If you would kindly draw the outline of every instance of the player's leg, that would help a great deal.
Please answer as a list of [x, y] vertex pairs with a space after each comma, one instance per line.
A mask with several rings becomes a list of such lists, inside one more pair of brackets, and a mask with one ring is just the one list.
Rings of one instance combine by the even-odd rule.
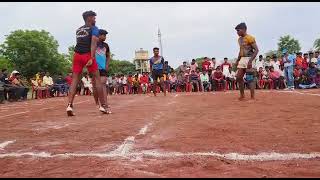
[[157, 80], [158, 76], [156, 74], [155, 70], [152, 70], [152, 77], [154, 81], [152, 88], [152, 90], [155, 97], [156, 95], [156, 90], [158, 82]]
[[166, 87], [164, 81], [164, 77], [162, 76], [160, 76], [160, 86], [161, 86], [164, 93], [164, 96], [166, 96]]
[[236, 79], [237, 77], [237, 81], [239, 85], [240, 92], [240, 96], [239, 100], [243, 100], [245, 96], [244, 93], [244, 81], [243, 79], [245, 72], [246, 69], [242, 68], [239, 68], [237, 72]]

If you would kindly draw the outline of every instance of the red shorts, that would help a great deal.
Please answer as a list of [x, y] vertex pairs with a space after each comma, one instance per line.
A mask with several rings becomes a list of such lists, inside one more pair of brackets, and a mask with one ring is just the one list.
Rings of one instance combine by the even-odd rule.
[[[75, 52], [73, 59], [73, 65], [72, 69], [74, 73], [82, 73], [83, 68], [85, 67], [87, 63], [91, 58], [91, 53], [80, 54]], [[93, 59], [92, 65], [87, 67], [88, 72], [91, 73], [96, 72], [98, 70], [98, 66], [95, 59]]]

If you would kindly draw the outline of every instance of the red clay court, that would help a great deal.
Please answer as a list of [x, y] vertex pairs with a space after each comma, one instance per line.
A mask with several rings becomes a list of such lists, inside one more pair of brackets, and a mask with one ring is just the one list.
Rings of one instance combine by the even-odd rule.
[[[80, 96], [76, 97], [75, 109], [76, 117], [67, 117], [65, 111], [67, 98], [64, 97], [5, 104], [0, 106], [0, 177], [320, 177], [320, 89], [312, 90], [297, 90], [293, 92], [275, 91], [257, 91], [257, 101], [251, 102], [238, 102], [238, 91], [201, 93], [177, 93], [169, 94], [165, 97], [161, 94], [157, 97], [146, 95], [123, 95], [109, 97], [113, 113], [109, 115], [103, 115], [97, 110], [92, 96]], [[248, 98], [249, 92], [245, 91]]]

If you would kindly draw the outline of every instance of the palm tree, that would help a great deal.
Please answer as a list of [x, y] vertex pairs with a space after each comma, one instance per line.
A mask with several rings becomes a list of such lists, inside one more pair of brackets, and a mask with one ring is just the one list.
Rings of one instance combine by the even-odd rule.
[[314, 47], [316, 50], [320, 50], [320, 38], [318, 39], [316, 39], [314, 43]]

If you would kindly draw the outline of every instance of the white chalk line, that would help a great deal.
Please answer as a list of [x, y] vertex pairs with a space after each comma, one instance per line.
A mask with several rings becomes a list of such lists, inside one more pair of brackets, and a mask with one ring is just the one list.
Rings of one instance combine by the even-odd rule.
[[[284, 161], [300, 159], [313, 159], [320, 158], [320, 152], [308, 153], [280, 153], [272, 152], [270, 153], [264, 152], [257, 154], [228, 153], [224, 154], [212, 152], [192, 152], [188, 153], [176, 152], [162, 152], [154, 150], [149, 150], [137, 152], [128, 152], [133, 148], [129, 144], [123, 145], [113, 151], [109, 153], [71, 153], [53, 154], [46, 152], [34, 153], [36, 152], [14, 153], [10, 153], [0, 154], [0, 158], [7, 158], [12, 157], [16, 158], [19, 157], [30, 156], [34, 158], [61, 158], [84, 157], [109, 158], [140, 158], [144, 157], [149, 158], [166, 158], [189, 157], [212, 157], [221, 158], [229, 160], [240, 161]], [[130, 137], [127, 141], [134, 141], [134, 137]]]
[[12, 141], [6, 141], [2, 143], [0, 143], [0, 150], [2, 150], [7, 146], [10, 144], [14, 143], [16, 141], [14, 140]]
[[0, 117], [1, 118], [8, 117], [21, 114], [29, 113], [31, 111], [23, 111], [25, 112], [20, 112], [7, 115], [1, 116]]

